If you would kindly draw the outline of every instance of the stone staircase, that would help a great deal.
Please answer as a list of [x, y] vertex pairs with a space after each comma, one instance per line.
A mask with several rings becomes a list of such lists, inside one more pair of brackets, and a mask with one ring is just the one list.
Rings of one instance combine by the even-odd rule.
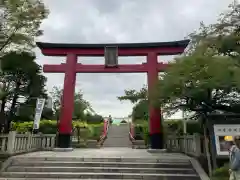
[[1, 173], [0, 180], [6, 179], [11, 180], [55, 180], [59, 179], [66, 180], [89, 179], [127, 179], [132, 180], [136, 179], [157, 180], [201, 180], [199, 170], [198, 172], [194, 170], [191, 158], [181, 159], [165, 158], [161, 160], [153, 158], [112, 158], [114, 157], [106, 158], [107, 157], [99, 158], [87, 158], [65, 157], [19, 157], [17, 156], [10, 159], [5, 163], [4, 168]]
[[103, 146], [104, 147], [131, 147], [132, 145], [131, 141], [129, 139], [129, 125], [127, 124], [121, 124], [119, 125], [111, 125], [109, 128], [107, 138], [104, 143]]

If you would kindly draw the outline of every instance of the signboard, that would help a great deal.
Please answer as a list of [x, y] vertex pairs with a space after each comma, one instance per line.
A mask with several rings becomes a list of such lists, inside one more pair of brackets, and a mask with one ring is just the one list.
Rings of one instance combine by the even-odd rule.
[[45, 99], [42, 99], [38, 98], [36, 104], [35, 115], [34, 120], [33, 129], [39, 129], [39, 125], [42, 112], [43, 109], [45, 104]]
[[232, 137], [239, 135], [240, 135], [240, 124], [218, 124], [214, 125], [214, 130], [215, 144], [217, 155], [229, 155], [229, 150], [233, 144]]
[[105, 65], [108, 67], [116, 67], [118, 64], [118, 48], [115, 46], [109, 46], [105, 47]]

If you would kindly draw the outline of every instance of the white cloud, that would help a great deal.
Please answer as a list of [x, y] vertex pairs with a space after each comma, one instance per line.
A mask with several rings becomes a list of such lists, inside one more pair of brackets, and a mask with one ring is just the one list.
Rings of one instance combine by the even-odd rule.
[[[63, 0], [45, 0], [46, 5], [50, 10], [50, 16], [43, 22], [42, 27], [44, 34], [39, 40], [47, 42], [64, 43], [97, 43], [120, 42], [137, 42], [166, 41], [181, 40], [191, 32], [199, 27], [199, 22], [203, 21], [207, 23], [212, 23], [216, 21], [218, 14], [224, 10], [230, 2], [225, 0], [181, 0], [183, 1], [175, 0], [168, 1], [158, 0], [123, 0], [119, 1], [107, 0], [73, 0], [69, 1]], [[125, 89], [140, 89], [146, 82], [146, 74], [77, 74], [76, 90], [81, 88], [84, 93], [84, 97], [90, 101], [96, 111], [106, 116], [110, 114], [117, 117], [126, 116], [132, 111], [132, 104], [128, 102], [121, 102], [117, 100], [117, 96], [123, 95]], [[63, 86], [64, 74], [46, 74], [48, 81], [47, 85], [49, 91], [54, 85]], [[37, 49], [37, 61], [41, 64], [58, 64], [64, 62], [64, 58], [54, 57], [44, 57]], [[120, 64], [141, 63], [145, 61], [144, 57], [130, 57], [132, 58], [120, 57]], [[102, 58], [80, 57], [79, 62], [87, 64], [99, 64], [104, 62]], [[159, 61], [169, 61], [173, 57], [159, 57]]]

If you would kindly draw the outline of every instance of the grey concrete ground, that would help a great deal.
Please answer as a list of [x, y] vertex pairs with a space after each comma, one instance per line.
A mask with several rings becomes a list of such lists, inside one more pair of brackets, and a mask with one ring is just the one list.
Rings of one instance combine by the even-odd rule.
[[177, 153], [150, 153], [145, 149], [120, 148], [118, 147], [116, 148], [112, 147], [114, 148], [108, 147], [110, 148], [92, 149], [74, 149], [73, 151], [69, 152], [64, 152], [44, 151], [36, 152], [20, 155], [17, 157], [63, 157], [82, 158], [138, 158], [165, 159], [189, 159], [189, 157], [183, 154]]

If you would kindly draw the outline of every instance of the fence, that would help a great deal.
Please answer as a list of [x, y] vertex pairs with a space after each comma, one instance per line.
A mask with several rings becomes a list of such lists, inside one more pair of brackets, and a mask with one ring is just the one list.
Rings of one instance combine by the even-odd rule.
[[[32, 152], [30, 151], [45, 150], [52, 150], [55, 146], [55, 135], [49, 134], [51, 135], [45, 134], [30, 134], [32, 133], [24, 134], [18, 134], [14, 131], [12, 131], [7, 135], [0, 135], [0, 154], [12, 155], [14, 154]], [[175, 152], [180, 152], [193, 156], [198, 157], [203, 154], [201, 146], [201, 136], [197, 134], [193, 135], [179, 136], [168, 135], [167, 139], [166, 140], [166, 148], [168, 151]], [[133, 145], [138, 146], [143, 148], [146, 147], [146, 146], [143, 140], [134, 140], [133, 138]], [[106, 137], [107, 130], [105, 130], [104, 133], [104, 137]], [[104, 127], [107, 128], [107, 126]]]
[[[197, 134], [193, 135], [177, 136], [169, 135], [167, 136], [165, 141], [166, 141], [165, 147], [168, 151], [169, 152], [177, 152], [184, 153], [191, 156], [198, 157], [204, 154], [204, 148], [202, 147], [201, 136]], [[146, 145], [144, 140], [135, 140], [131, 132], [129, 132], [130, 139], [132, 142], [132, 146], [133, 148], [142, 149], [148, 148], [148, 145]]]
[[168, 151], [175, 152], [180, 152], [193, 156], [198, 157], [203, 154], [201, 146], [201, 137], [199, 134], [195, 134], [193, 135], [177, 136], [169, 135], [167, 138], [166, 145], [166, 149], [167, 147]]
[[32, 133], [24, 134], [18, 134], [14, 131], [12, 131], [7, 135], [0, 135], [0, 154], [6, 154], [11, 155], [20, 153], [24, 153], [33, 151], [42, 150], [50, 150], [54, 148], [55, 144], [55, 135], [39, 134], [30, 134]]

